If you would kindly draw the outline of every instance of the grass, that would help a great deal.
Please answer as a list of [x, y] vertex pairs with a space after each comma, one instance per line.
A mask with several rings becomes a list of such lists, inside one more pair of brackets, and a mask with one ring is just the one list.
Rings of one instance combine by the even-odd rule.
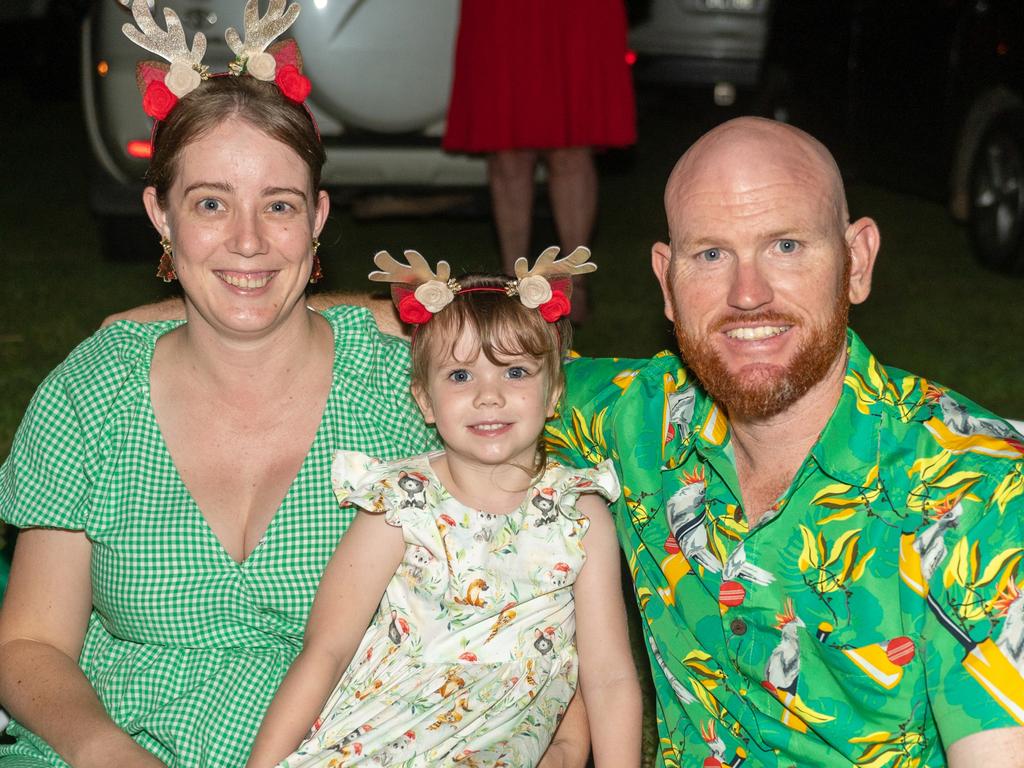
[[[5, 146], [5, 183], [0, 186], [0, 417], [0, 458], [6, 457], [15, 430], [33, 390], [48, 372], [109, 313], [169, 295], [168, 289], [153, 276], [159, 251], [155, 234], [150, 250], [138, 262], [109, 262], [101, 254], [97, 227], [85, 207], [89, 156], [77, 103], [70, 101], [41, 103], [27, 99], [15, 78], [0, 79], [0, 124]], [[970, 257], [964, 232], [934, 203], [859, 184], [849, 189], [853, 215], [873, 215], [882, 227], [883, 244], [870, 301], [853, 311], [852, 324], [881, 360], [944, 382], [994, 411], [1024, 418], [1024, 356], [1020, 352], [1024, 329], [1024, 282], [985, 272]], [[693, 103], [661, 99], [643, 112], [640, 145], [632, 152], [602, 158], [601, 211], [592, 249], [600, 270], [590, 278], [593, 319], [577, 333], [577, 348], [585, 354], [643, 356], [673, 345], [657, 286], [648, 266], [650, 243], [667, 237], [660, 190], [675, 159], [695, 137], [723, 115], [694, 109]], [[430, 259], [446, 258], [459, 270], [493, 270], [498, 260], [489, 222], [481, 218], [356, 221], [345, 209], [332, 214], [321, 251], [327, 276], [323, 289], [362, 290], [375, 250], [416, 248]], [[539, 248], [555, 240], [550, 220], [540, 219], [535, 239]], [[649, 714], [645, 753], [653, 754], [654, 738]], [[642, 641], [634, 644], [640, 668], [647, 668]]]

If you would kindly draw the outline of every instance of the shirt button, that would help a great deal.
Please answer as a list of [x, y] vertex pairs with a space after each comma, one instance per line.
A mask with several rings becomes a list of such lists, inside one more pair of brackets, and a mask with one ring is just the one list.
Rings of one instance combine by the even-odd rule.
[[747, 632], [747, 623], [741, 618], [734, 618], [730, 623], [730, 630], [734, 635], [741, 636]]

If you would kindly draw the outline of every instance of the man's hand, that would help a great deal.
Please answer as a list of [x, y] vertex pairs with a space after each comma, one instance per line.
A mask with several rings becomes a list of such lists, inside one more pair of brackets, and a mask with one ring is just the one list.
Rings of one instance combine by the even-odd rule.
[[128, 320], [138, 322], [147, 322], [184, 319], [184, 304], [182, 299], [176, 297], [137, 307], [121, 312], [110, 315], [102, 322], [101, 327], [106, 327], [115, 322], [122, 320]]

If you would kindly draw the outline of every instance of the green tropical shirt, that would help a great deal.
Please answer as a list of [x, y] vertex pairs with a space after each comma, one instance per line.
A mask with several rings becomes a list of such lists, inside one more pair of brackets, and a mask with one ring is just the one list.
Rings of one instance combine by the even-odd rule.
[[657, 694], [658, 766], [853, 765], [888, 768], [946, 765], [942, 747], [978, 731], [1024, 723], [1024, 441], [1006, 423], [931, 381], [881, 366], [853, 333], [848, 333], [849, 363], [839, 404], [789, 487], [752, 530], [743, 513], [727, 418], [695, 384], [678, 358], [667, 352], [648, 360], [580, 359], [567, 364], [568, 395], [547, 435], [556, 453], [575, 465], [612, 458], [622, 481], [623, 495], [613, 508], [618, 532], [633, 577]]

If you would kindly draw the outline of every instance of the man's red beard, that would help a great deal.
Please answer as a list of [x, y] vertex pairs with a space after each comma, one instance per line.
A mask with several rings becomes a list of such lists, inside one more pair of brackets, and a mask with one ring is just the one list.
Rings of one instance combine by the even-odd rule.
[[811, 329], [788, 365], [758, 365], [755, 371], [734, 373], [730, 371], [709, 339], [729, 323], [741, 322], [746, 324], [799, 326], [799, 320], [789, 315], [769, 311], [749, 314], [732, 314], [717, 321], [707, 335], [701, 337], [688, 333], [679, 323], [679, 309], [675, 306], [675, 334], [684, 361], [718, 405], [724, 408], [729, 416], [747, 419], [766, 419], [785, 411], [825, 377], [845, 347], [849, 307], [848, 295], [849, 271], [847, 267], [840, 292], [837, 296], [831, 315], [823, 325]]

